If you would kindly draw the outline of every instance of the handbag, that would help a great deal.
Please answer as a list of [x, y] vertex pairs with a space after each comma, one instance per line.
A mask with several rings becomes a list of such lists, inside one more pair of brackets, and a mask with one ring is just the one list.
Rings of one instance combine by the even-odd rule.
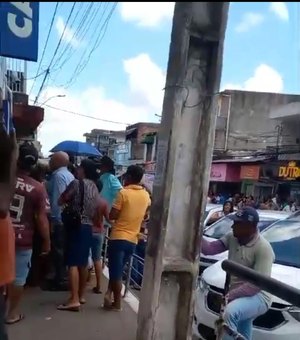
[[61, 217], [62, 217], [62, 221], [65, 227], [70, 228], [79, 228], [81, 225], [81, 220], [83, 212], [84, 200], [84, 183], [83, 181], [79, 181], [79, 185], [80, 201], [79, 212], [73, 204], [69, 204], [63, 209]]

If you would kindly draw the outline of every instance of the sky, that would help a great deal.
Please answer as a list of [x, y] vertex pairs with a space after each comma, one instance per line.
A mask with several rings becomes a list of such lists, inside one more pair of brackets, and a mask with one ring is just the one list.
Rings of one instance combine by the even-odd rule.
[[[42, 144], [42, 150], [46, 155], [50, 149], [62, 140], [84, 140], [83, 134], [95, 128], [104, 129], [120, 130], [135, 122], [159, 122], [162, 106], [171, 32], [174, 3], [159, 2], [137, 3], [123, 2], [118, 4], [113, 12], [113, 3], [73, 3], [59, 2], [46, 48], [44, 49], [56, 3], [52, 2], [40, 2], [39, 59], [37, 63], [30, 62], [28, 66], [28, 87], [31, 102], [36, 97], [44, 78], [46, 68], [50, 71], [38, 99], [38, 103], [44, 104], [45, 118], [38, 131], [38, 137]], [[300, 51], [299, 26], [300, 8], [298, 3], [270, 2], [248, 2], [244, 3], [231, 3], [225, 41], [221, 89], [241, 89], [253, 91], [296, 93], [300, 91], [299, 71]], [[59, 49], [54, 53], [60, 40]]]

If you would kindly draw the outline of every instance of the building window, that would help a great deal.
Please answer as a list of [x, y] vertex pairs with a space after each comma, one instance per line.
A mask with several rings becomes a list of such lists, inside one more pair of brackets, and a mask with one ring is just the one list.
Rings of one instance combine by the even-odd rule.
[[153, 144], [146, 144], [146, 162], [148, 162], [152, 161], [152, 156]]

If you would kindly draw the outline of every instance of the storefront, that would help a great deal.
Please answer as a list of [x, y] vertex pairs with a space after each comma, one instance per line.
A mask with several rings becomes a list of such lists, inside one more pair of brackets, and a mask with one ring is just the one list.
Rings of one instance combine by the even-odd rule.
[[247, 196], [251, 195], [257, 198], [265, 198], [273, 194], [275, 186], [272, 182], [261, 180], [261, 169], [262, 169], [261, 165], [242, 165], [241, 168], [240, 177], [242, 181], [241, 192]]
[[211, 167], [210, 180], [210, 190], [215, 193], [221, 193], [226, 195], [234, 194], [240, 191], [240, 164], [224, 163], [213, 163]]
[[277, 190], [278, 194], [284, 197], [290, 197], [300, 202], [300, 162], [291, 161], [286, 163], [282, 162], [277, 168], [278, 188]]
[[262, 199], [277, 194], [282, 198], [286, 199], [290, 197], [300, 199], [300, 164], [294, 161], [290, 162], [269, 161], [258, 165], [242, 165], [241, 168], [240, 177], [242, 181], [242, 185], [241, 192], [247, 195], [253, 195], [254, 197]]

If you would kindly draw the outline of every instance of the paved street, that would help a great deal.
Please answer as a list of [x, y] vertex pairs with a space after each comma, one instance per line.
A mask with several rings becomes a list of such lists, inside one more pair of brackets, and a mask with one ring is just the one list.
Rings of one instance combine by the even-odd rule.
[[80, 313], [62, 312], [56, 310], [56, 305], [65, 301], [66, 293], [48, 292], [43, 292], [38, 289], [27, 289], [22, 311], [25, 313], [25, 320], [18, 324], [9, 326], [9, 331], [10, 339], [15, 340], [63, 340], [67, 339], [78, 340], [114, 340], [122, 338], [122, 340], [135, 340], [136, 324], [137, 316], [125, 302], [123, 305], [123, 310], [121, 313], [113, 312], [106, 312], [100, 309], [103, 297], [102, 295], [93, 295], [90, 287], [86, 296], [87, 303]]

